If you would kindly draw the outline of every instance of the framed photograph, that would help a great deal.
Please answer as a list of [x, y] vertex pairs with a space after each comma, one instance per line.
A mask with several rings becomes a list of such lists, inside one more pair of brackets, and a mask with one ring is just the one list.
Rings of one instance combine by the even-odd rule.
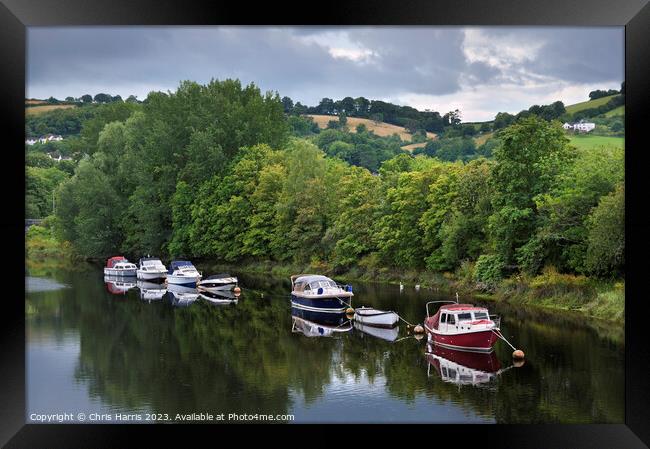
[[[4, 59], [0, 96], [6, 113], [3, 128], [9, 162], [8, 203], [2, 222], [10, 248], [6, 260], [10, 286], [3, 311], [0, 442], [7, 447], [127, 447], [134, 436], [167, 442], [227, 433], [234, 438], [304, 437], [371, 443], [398, 432], [406, 445], [446, 441], [492, 447], [648, 447], [649, 362], [643, 294], [647, 234], [644, 117], [649, 96], [650, 8], [646, 1], [594, 2], [411, 2], [392, 6], [369, 1], [332, 4], [315, 13], [301, 15], [295, 6], [164, 2], [57, 2], [9, 0], [0, 5], [0, 48]], [[252, 434], [246, 426], [277, 423]]]

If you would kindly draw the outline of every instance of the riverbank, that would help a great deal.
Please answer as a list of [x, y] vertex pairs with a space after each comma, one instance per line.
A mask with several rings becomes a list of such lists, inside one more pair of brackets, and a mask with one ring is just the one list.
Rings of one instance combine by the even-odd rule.
[[[612, 322], [624, 323], [625, 299], [625, 284], [623, 280], [613, 281], [593, 279], [585, 276], [559, 273], [551, 267], [546, 268], [540, 275], [534, 276], [519, 274], [503, 279], [489, 288], [474, 280], [474, 264], [464, 263], [455, 273], [443, 272], [401, 270], [372, 266], [356, 266], [344, 271], [337, 270], [325, 263], [293, 264], [268, 261], [258, 261], [235, 264], [217, 263], [207, 260], [202, 262], [215, 272], [236, 270], [249, 273], [266, 274], [287, 278], [293, 274], [309, 272], [321, 273], [345, 282], [356, 281], [411, 285], [419, 284], [423, 288], [432, 288], [453, 295], [457, 292], [462, 295], [472, 295], [489, 301], [504, 302], [561, 311], [569, 310], [591, 317]], [[82, 259], [68, 242], [58, 242], [52, 233], [51, 226], [32, 226], [27, 233], [26, 244], [27, 254], [26, 265], [34, 275], [45, 275], [50, 271], [64, 266], [68, 268], [79, 266]]]
[[463, 266], [454, 273], [444, 273], [427, 271], [399, 270], [385, 268], [369, 270], [358, 267], [339, 273], [325, 264], [312, 265], [282, 264], [268, 262], [250, 262], [242, 264], [211, 264], [214, 271], [228, 271], [233, 269], [252, 274], [269, 274], [281, 277], [288, 277], [296, 273], [317, 272], [347, 282], [357, 281], [396, 284], [402, 283], [407, 286], [419, 285], [423, 288], [433, 288], [453, 295], [457, 292], [462, 295], [472, 295], [489, 301], [504, 302], [560, 311], [568, 310], [603, 320], [622, 323], [624, 319], [625, 301], [625, 284], [623, 280], [615, 281], [598, 280], [576, 275], [562, 274], [551, 268], [547, 268], [538, 276], [515, 275], [504, 279], [492, 288], [488, 289], [473, 280], [473, 267]]

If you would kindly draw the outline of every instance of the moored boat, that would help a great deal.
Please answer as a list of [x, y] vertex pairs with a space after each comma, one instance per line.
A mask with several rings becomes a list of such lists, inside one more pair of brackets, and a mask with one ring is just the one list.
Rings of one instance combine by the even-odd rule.
[[427, 316], [424, 322], [424, 328], [430, 343], [452, 349], [480, 352], [491, 352], [499, 336], [500, 317], [490, 316], [487, 308], [475, 306], [470, 304], [461, 304], [455, 303], [442, 305], [434, 315], [429, 315], [429, 304], [446, 301], [433, 301], [426, 304]]
[[161, 261], [162, 260], [155, 258], [148, 257], [139, 259], [139, 266], [137, 270], [137, 278], [143, 280], [149, 280], [164, 279], [167, 274], [167, 269]]
[[166, 282], [169, 284], [196, 286], [197, 282], [199, 282], [201, 278], [201, 273], [197, 271], [191, 262], [179, 260], [180, 261], [172, 261], [166, 276]]
[[226, 291], [232, 290], [237, 287], [238, 279], [235, 277], [225, 273], [213, 275], [199, 281], [197, 286], [200, 290], [209, 292]]
[[123, 256], [115, 256], [108, 259], [104, 268], [104, 274], [108, 276], [136, 276], [137, 269], [136, 265], [130, 262]]
[[337, 284], [331, 279], [325, 276], [308, 274], [295, 275], [291, 277], [292, 288], [291, 297], [291, 306], [305, 310], [330, 313], [343, 313], [349, 305], [353, 294], [350, 286], [342, 286]]
[[371, 326], [383, 328], [392, 328], [396, 326], [399, 320], [398, 314], [392, 311], [383, 311], [368, 307], [362, 307], [355, 309], [354, 318], [355, 321], [366, 326]]

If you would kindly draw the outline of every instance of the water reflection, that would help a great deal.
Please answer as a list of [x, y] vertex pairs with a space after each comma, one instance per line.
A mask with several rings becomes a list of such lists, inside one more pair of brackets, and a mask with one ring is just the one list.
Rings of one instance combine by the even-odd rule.
[[343, 314], [310, 311], [294, 307], [291, 308], [292, 324], [291, 330], [295, 333], [300, 333], [308, 337], [332, 337], [337, 334], [352, 331], [352, 322]]
[[[442, 367], [442, 359], [496, 376], [481, 389], [445, 381], [425, 355], [427, 342], [407, 338], [406, 327], [396, 328], [397, 335], [375, 335], [360, 328], [335, 333], [334, 338], [306, 338], [291, 331], [296, 320], [310, 321], [318, 326], [347, 327], [345, 315], [326, 321], [291, 311], [288, 280], [267, 276], [259, 277], [236, 273], [244, 292], [234, 307], [214, 307], [194, 289], [174, 288], [163, 294], [166, 301], [141, 301], [144, 288], [121, 290], [122, 300], [116, 302], [99, 268], [85, 272], [56, 272], [52, 280], [71, 288], [26, 293], [28, 409], [34, 412], [55, 410], [63, 403], [69, 411], [149, 411], [159, 413], [191, 413], [200, 410], [219, 412], [295, 413], [297, 422], [336, 422], [344, 417], [348, 422], [394, 422], [601, 423], [624, 422], [624, 349], [621, 338], [610, 329], [606, 332], [568, 314], [551, 314], [494, 303], [489, 306], [503, 317], [503, 334], [527, 352], [526, 365], [509, 370], [512, 349], [498, 343], [493, 354], [499, 365], [469, 363], [445, 352], [436, 354]], [[354, 287], [359, 304], [397, 312], [411, 323], [422, 322], [425, 301], [439, 298], [423, 289], [399, 291], [399, 286], [357, 283]], [[162, 293], [162, 285], [151, 289]], [[466, 302], [481, 303], [473, 297]]]
[[154, 282], [142, 280], [137, 280], [137, 286], [140, 292], [140, 299], [147, 302], [158, 301], [162, 300], [168, 290], [165, 284], [161, 283]]
[[186, 307], [192, 304], [199, 298], [199, 294], [198, 290], [194, 287], [190, 287], [176, 284], [168, 284], [167, 289], [166, 296], [168, 301], [175, 307]]
[[459, 385], [468, 385], [477, 386], [481, 384], [485, 384], [495, 379], [498, 372], [501, 366], [495, 352], [487, 353], [468, 352], [450, 349], [427, 343], [427, 351], [425, 355], [428, 362], [428, 369], [432, 367], [443, 381]]
[[360, 332], [367, 335], [384, 340], [391, 342], [396, 341], [399, 335], [399, 327], [389, 328], [383, 328], [365, 325], [361, 323], [354, 321], [354, 328]]
[[203, 299], [209, 303], [215, 305], [220, 305], [237, 304], [240, 294], [232, 291], [226, 290], [219, 290], [214, 292], [210, 292], [203, 290], [199, 290], [199, 297]]
[[115, 295], [125, 295], [127, 292], [129, 290], [136, 287], [136, 277], [131, 277], [133, 278], [119, 276], [105, 275], [104, 280], [108, 292]]

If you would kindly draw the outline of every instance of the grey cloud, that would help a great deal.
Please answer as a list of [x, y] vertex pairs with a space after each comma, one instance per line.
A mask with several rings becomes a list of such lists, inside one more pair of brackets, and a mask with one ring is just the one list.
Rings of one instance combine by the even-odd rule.
[[[397, 98], [406, 94], [446, 95], [461, 91], [463, 82], [473, 85], [488, 84], [497, 95], [499, 82], [524, 82], [521, 73], [506, 73], [483, 62], [468, 62], [463, 51], [464, 32], [461, 27], [252, 27], [102, 27], [32, 28], [28, 29], [28, 93], [40, 98], [52, 95], [59, 98], [103, 91], [112, 94], [145, 96], [152, 89], [175, 89], [180, 81], [185, 79], [206, 82], [213, 78], [239, 78], [244, 83], [254, 82], [263, 90], [273, 90], [309, 105], [316, 104], [322, 97], [341, 98], [348, 95], [379, 99]], [[484, 28], [486, 37], [506, 37], [516, 44], [521, 39], [543, 42], [536, 60], [522, 62], [520, 68], [534, 76], [552, 77], [571, 83], [589, 83], [622, 79], [622, 57], [623, 35], [621, 29]], [[349, 43], [373, 53], [367, 60], [359, 61], [333, 57], [324, 45], [331, 31], [344, 32]]]

